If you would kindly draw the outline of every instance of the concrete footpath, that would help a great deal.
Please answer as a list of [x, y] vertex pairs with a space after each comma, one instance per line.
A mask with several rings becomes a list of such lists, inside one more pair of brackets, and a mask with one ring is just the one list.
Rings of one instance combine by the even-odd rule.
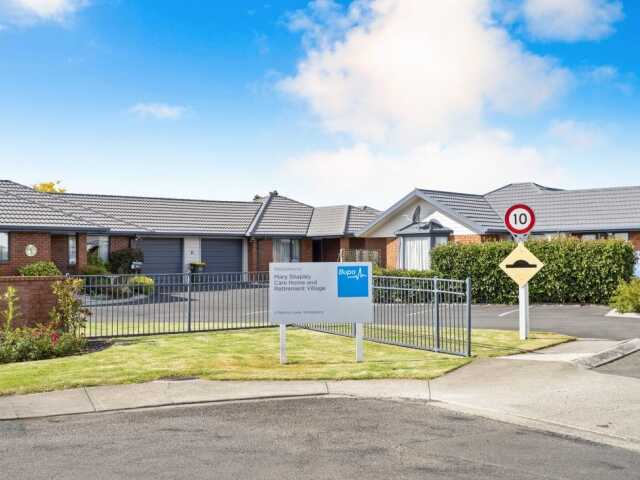
[[53, 416], [204, 403], [278, 398], [330, 396], [399, 399], [431, 402], [435, 406], [486, 417], [634, 450], [640, 451], [640, 379], [597, 373], [582, 366], [589, 358], [610, 357], [611, 351], [628, 348], [616, 342], [584, 340], [558, 346], [535, 353], [491, 359], [482, 359], [433, 381], [405, 380], [333, 381], [271, 381], [249, 382], [192, 380], [172, 381], [156, 381], [142, 384], [90, 387], [46, 393], [0, 397], [0, 421]]

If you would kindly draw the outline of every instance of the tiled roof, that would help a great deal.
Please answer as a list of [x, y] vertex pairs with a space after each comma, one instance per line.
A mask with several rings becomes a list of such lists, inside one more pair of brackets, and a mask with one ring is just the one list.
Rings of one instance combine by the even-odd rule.
[[266, 202], [260, 217], [249, 234], [259, 236], [298, 236], [302, 237], [306, 236], [314, 209], [310, 206], [283, 196], [277, 195], [271, 195], [262, 201]]
[[381, 213], [380, 211], [370, 207], [364, 206], [363, 207], [349, 206], [349, 213], [347, 221], [346, 234], [349, 235], [355, 235], [366, 226], [376, 219]]
[[245, 234], [260, 206], [260, 202], [247, 202], [194, 200], [163, 198], [77, 194], [63, 194], [64, 198], [70, 202], [87, 207], [119, 221], [118, 230], [122, 232], [136, 233], [208, 235], [228, 235], [241, 236]]
[[340, 236], [344, 235], [347, 223], [347, 219], [349, 211], [349, 206], [345, 205], [318, 207], [314, 208], [313, 213], [308, 231], [308, 236], [315, 237], [321, 237]]
[[54, 196], [36, 192], [30, 188], [10, 181], [0, 180], [0, 194], [1, 198], [0, 209], [0, 227], [11, 228], [32, 228], [36, 229], [82, 231], [105, 231], [104, 227], [80, 216], [81, 212], [72, 207], [68, 209], [65, 203], [49, 197]]
[[484, 230], [504, 230], [504, 225], [502, 220], [494, 210], [489, 202], [481, 195], [447, 192], [428, 190], [418, 190], [424, 195], [446, 209], [447, 209], [468, 222], [473, 229]]
[[562, 190], [545, 187], [532, 183], [509, 184], [484, 196], [501, 219], [508, 207], [516, 203], [525, 203], [534, 209], [536, 216], [536, 225], [533, 232], [600, 231], [623, 229], [640, 229], [640, 186], [574, 190]]
[[28, 187], [9, 181], [0, 181], [0, 226], [71, 229], [142, 235], [163, 235], [242, 236], [246, 235], [271, 236], [310, 237], [352, 235], [378, 215], [378, 211], [368, 207], [356, 207], [347, 205], [315, 208], [283, 196], [273, 194], [255, 201], [218, 201], [88, 194], [53, 194], [38, 192]]

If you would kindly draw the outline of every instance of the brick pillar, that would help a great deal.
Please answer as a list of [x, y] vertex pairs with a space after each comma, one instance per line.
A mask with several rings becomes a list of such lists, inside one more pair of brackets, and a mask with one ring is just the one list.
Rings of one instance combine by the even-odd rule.
[[300, 242], [300, 262], [313, 262], [313, 241], [310, 239], [302, 239]]

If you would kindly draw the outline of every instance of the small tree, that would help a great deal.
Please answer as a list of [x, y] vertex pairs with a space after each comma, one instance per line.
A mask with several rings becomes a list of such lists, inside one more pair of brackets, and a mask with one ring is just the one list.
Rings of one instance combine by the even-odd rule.
[[11, 330], [16, 320], [20, 318], [21, 314], [19, 303], [19, 298], [15, 287], [9, 286], [4, 294], [0, 298], [5, 307], [0, 312], [0, 318], [2, 321], [2, 328], [6, 331]]
[[49, 314], [52, 326], [54, 329], [77, 334], [83, 330], [86, 324], [87, 319], [90, 315], [90, 311], [84, 307], [79, 297], [79, 295], [84, 285], [83, 281], [79, 279], [64, 279], [66, 280], [57, 281], [52, 284], [52, 289], [57, 299], [56, 305], [51, 310]]
[[33, 189], [40, 192], [47, 193], [66, 193], [66, 188], [60, 186], [61, 182], [59, 181], [51, 181], [49, 182], [43, 182], [33, 185]]

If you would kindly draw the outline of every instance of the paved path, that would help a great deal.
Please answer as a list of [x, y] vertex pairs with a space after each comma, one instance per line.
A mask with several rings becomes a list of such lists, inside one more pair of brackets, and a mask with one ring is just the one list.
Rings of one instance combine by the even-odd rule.
[[534, 480], [553, 479], [576, 480], [592, 479], [625, 480], [636, 478], [640, 468], [640, 455], [634, 452], [561, 437], [504, 423], [447, 411], [421, 403], [324, 397], [316, 398], [197, 406], [45, 419], [0, 422], [1, 478], [20, 480], [79, 479], [109, 480], [118, 479], [155, 480], [196, 479], [361, 479]]

